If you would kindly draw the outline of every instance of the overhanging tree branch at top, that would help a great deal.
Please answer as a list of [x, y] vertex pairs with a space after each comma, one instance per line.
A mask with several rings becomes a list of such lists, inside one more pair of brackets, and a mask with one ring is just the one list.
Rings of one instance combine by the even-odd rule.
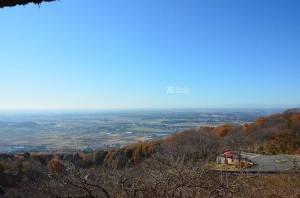
[[0, 0], [0, 8], [9, 7], [13, 7], [19, 5], [25, 5], [29, 3], [41, 4], [43, 2], [48, 2], [57, 1], [55, 0]]

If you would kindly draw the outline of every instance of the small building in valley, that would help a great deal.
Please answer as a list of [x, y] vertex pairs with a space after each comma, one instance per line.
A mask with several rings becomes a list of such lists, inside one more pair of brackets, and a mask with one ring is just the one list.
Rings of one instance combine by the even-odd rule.
[[221, 155], [217, 157], [216, 162], [219, 164], [235, 164], [244, 162], [248, 162], [249, 160], [247, 158], [240, 156], [242, 155], [238, 152], [232, 151], [228, 151], [226, 152], [225, 152]]

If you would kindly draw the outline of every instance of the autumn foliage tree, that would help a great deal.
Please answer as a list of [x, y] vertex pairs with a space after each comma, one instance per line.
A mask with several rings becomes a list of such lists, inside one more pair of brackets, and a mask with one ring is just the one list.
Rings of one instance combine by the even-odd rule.
[[221, 125], [215, 128], [214, 131], [216, 135], [220, 137], [224, 137], [230, 133], [234, 131], [234, 129], [235, 129], [233, 125], [227, 124], [225, 125]]
[[97, 152], [96, 150], [93, 154], [94, 161], [95, 165], [102, 165], [106, 156], [108, 153], [109, 152], [105, 151], [98, 150]]
[[290, 125], [292, 129], [298, 132], [299, 132], [300, 128], [300, 114], [295, 114], [291, 116], [290, 119], [291, 123]]
[[[299, 175], [296, 171], [291, 175], [258, 176], [231, 175], [216, 173], [209, 168], [209, 164], [220, 154], [226, 150], [244, 150], [272, 154], [284, 153], [293, 154], [300, 153], [299, 122], [300, 118], [299, 113], [290, 112], [283, 114], [277, 114], [264, 118], [260, 118], [253, 122], [242, 125], [232, 124], [226, 124], [215, 127], [203, 127], [187, 130], [172, 135], [168, 138], [146, 142], [141, 142], [121, 148], [114, 148], [107, 151], [96, 151], [92, 153], [78, 152], [74, 153], [40, 154], [23, 154], [11, 156], [0, 155], [0, 181], [7, 186], [9, 173], [14, 173], [18, 183], [26, 182], [33, 187], [26, 192], [25, 188], [20, 189], [25, 197], [299, 197]], [[48, 162], [48, 172], [43, 163]]]
[[255, 120], [254, 124], [258, 125], [262, 125], [266, 122], [266, 118], [259, 118]]
[[152, 140], [154, 141], [146, 142], [142, 142], [134, 144], [130, 146], [127, 146], [123, 148], [116, 148], [110, 149], [107, 153], [103, 162], [106, 165], [114, 167], [119, 167], [119, 168], [136, 164], [138, 163], [144, 158], [150, 157], [156, 150], [160, 144], [162, 140]]
[[62, 162], [58, 159], [51, 159], [48, 163], [48, 169], [50, 173], [55, 174], [59, 174], [64, 172], [65, 171], [65, 167]]

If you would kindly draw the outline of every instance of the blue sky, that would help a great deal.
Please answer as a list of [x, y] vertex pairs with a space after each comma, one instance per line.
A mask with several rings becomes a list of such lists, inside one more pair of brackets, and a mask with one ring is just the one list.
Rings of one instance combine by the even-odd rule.
[[[191, 108], [214, 107], [289, 107], [300, 106], [300, 11], [300, 0], [250, 0], [187, 0], [117, 0], [113, 1], [103, 0], [80, 1], [62, 0], [54, 3], [44, 3], [39, 7], [32, 4], [0, 10], [0, 108], [43, 108], [109, 109], [114, 108]], [[177, 88], [189, 88], [189, 93], [176, 93]], [[167, 92], [167, 87], [174, 87], [173, 94]]]

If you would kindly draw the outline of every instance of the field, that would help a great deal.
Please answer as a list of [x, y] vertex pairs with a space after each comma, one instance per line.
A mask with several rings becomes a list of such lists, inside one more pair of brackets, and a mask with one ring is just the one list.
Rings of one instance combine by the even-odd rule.
[[240, 124], [246, 122], [251, 122], [258, 117], [281, 111], [277, 109], [250, 109], [252, 110], [238, 109], [231, 110], [225, 109], [206, 110], [171, 110], [149, 111], [125, 111], [103, 112], [28, 112], [24, 113], [0, 112], [0, 152], [6, 152], [11, 153], [29, 151], [45, 151], [72, 150], [76, 149], [81, 150], [87, 149], [91, 150], [100, 149], [105, 149], [113, 147], [120, 147], [142, 141], [146, 141], [158, 138], [163, 138], [186, 129], [195, 128], [205, 125], [214, 126], [229, 122]]

